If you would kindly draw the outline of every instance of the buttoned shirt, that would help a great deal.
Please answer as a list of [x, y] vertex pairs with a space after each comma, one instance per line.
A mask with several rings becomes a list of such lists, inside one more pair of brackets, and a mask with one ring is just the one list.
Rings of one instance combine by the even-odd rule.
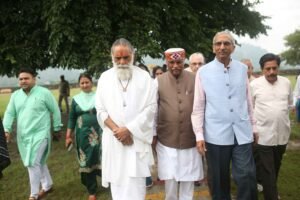
[[257, 129], [259, 136], [258, 144], [263, 145], [270, 146], [279, 145], [283, 145], [287, 144], [290, 134], [289, 106], [291, 108], [293, 101], [293, 96], [290, 82], [286, 77], [278, 76], [276, 81], [272, 84], [268, 82], [264, 75], [252, 81], [250, 85], [251, 87], [251, 92], [253, 100], [254, 112], [254, 116], [257, 121]]
[[18, 146], [22, 160], [25, 166], [31, 166], [36, 158], [36, 153], [40, 146], [40, 144], [44, 139], [48, 139], [48, 148], [46, 152], [47, 156], [41, 161], [44, 163], [50, 151], [51, 139], [50, 129], [51, 127], [51, 121], [50, 114], [53, 113], [53, 127], [54, 131], [59, 131], [62, 125], [61, 122], [61, 114], [59, 108], [55, 99], [51, 92], [47, 89], [43, 87], [39, 86], [34, 86], [27, 95], [22, 89], [17, 90], [13, 93], [11, 97], [5, 113], [3, 123], [5, 131], [11, 133], [14, 119], [17, 118], [17, 136]]
[[255, 121], [253, 118], [251, 96], [249, 92], [249, 85], [247, 75], [247, 66], [238, 61], [232, 59], [227, 68], [215, 58], [213, 61], [205, 65], [199, 69], [196, 76], [194, 104], [192, 116], [192, 122], [197, 141], [204, 140], [209, 143], [220, 145], [233, 145], [235, 138], [239, 144], [251, 143], [253, 140], [253, 135], [252, 133], [256, 131], [255, 126]]

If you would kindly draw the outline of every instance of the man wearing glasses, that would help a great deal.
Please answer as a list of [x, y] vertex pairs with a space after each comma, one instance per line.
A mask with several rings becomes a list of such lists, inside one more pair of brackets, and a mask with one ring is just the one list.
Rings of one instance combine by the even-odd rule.
[[194, 131], [196, 135], [197, 146], [198, 150], [202, 155], [206, 155], [208, 170], [208, 182], [212, 198], [212, 200], [231, 200], [230, 188], [230, 175], [231, 173], [237, 186], [237, 195], [236, 199], [251, 200], [256, 200], [257, 196], [255, 172], [255, 165], [252, 153], [252, 147], [253, 137], [255, 130], [255, 124], [252, 116], [252, 106], [247, 75], [247, 67], [240, 62], [232, 59], [231, 56], [235, 48], [235, 41], [229, 31], [223, 31], [217, 33], [213, 39], [213, 51], [215, 55], [215, 59], [202, 67], [196, 72], [194, 104], [192, 115], [192, 122]]
[[197, 52], [190, 55], [189, 60], [189, 67], [188, 67], [184, 69], [190, 72], [196, 73], [199, 68], [203, 65], [205, 64], [205, 59], [202, 53], [198, 52]]

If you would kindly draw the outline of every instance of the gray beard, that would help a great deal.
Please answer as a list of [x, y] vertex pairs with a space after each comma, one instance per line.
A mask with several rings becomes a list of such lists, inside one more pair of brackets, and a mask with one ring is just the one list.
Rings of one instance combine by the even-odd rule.
[[118, 79], [122, 80], [122, 81], [131, 79], [132, 75], [133, 67], [134, 66], [130, 64], [128, 65], [118, 65], [115, 63], [113, 63], [113, 65], [116, 70]]

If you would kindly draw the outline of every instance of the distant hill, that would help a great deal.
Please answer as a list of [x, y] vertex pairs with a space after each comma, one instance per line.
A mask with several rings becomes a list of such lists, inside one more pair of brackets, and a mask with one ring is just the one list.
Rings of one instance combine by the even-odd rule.
[[[50, 68], [39, 72], [38, 79], [38, 84], [49, 85], [58, 83], [60, 80], [60, 75], [64, 75], [66, 79], [71, 83], [76, 83], [78, 78], [79, 74], [83, 72], [83, 70], [66, 70], [59, 68]], [[254, 67], [254, 71], [260, 71], [259, 60], [261, 56], [268, 52], [264, 49], [250, 44], [242, 43], [241, 46], [237, 46], [232, 56], [235, 59], [240, 60], [244, 58], [248, 58], [252, 60]], [[0, 87], [13, 87], [18, 85], [18, 80], [15, 78], [9, 78], [5, 76], [0, 78]], [[161, 66], [166, 62], [162, 59], [154, 59], [147, 55], [144, 59], [144, 63], [148, 66], [159, 65]], [[300, 66], [294, 66], [285, 65], [283, 62], [280, 67], [282, 69], [300, 69]], [[200, 50], [194, 50], [197, 51], [202, 51]]]

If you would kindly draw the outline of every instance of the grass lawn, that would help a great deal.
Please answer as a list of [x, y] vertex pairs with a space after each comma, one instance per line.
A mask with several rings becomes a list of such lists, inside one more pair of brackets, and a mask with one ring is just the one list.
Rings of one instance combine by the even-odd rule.
[[[78, 165], [74, 148], [71, 152], [67, 152], [64, 146], [64, 135], [61, 141], [53, 143], [51, 155], [48, 161], [48, 165], [53, 179], [55, 192], [48, 195], [46, 199], [51, 200], [53, 199], [58, 200], [78, 200], [87, 199], [87, 192], [84, 186], [80, 182], [80, 175], [78, 171]], [[28, 174], [27, 170], [23, 165], [20, 159], [20, 156], [17, 150], [16, 141], [14, 140], [8, 145], [12, 162], [12, 163], [8, 168], [4, 170], [4, 178], [0, 180], [0, 200], [15, 200], [28, 199], [29, 193], [30, 193], [29, 188]], [[295, 150], [288, 150], [285, 155], [283, 160], [278, 182], [279, 192], [282, 200], [298, 200], [300, 195], [300, 149]], [[291, 118], [292, 130], [291, 139], [295, 141], [300, 141], [300, 125], [295, 123], [295, 118], [294, 113], [291, 113]], [[0, 116], [3, 116], [4, 111], [9, 100], [11, 94], [0, 94]], [[106, 189], [100, 186], [97, 195], [98, 199], [106, 200], [110, 198], [110, 192]], [[79, 89], [72, 89], [71, 96], [79, 92]], [[58, 97], [57, 90], [52, 91], [56, 98]], [[66, 126], [66, 116], [63, 116], [64, 122], [63, 122]], [[259, 199], [263, 199], [261, 192], [259, 195]], [[295, 76], [291, 76], [290, 79], [295, 79]], [[99, 179], [99, 186], [100, 184], [100, 177]]]

